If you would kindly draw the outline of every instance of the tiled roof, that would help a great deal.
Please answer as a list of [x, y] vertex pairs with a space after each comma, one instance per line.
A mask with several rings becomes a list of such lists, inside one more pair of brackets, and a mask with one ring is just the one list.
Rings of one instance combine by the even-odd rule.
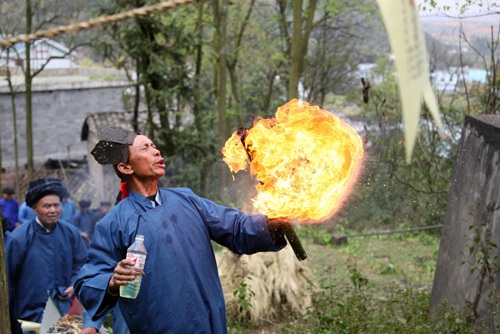
[[[109, 111], [105, 112], [97, 112], [89, 114], [85, 120], [82, 130], [81, 137], [81, 141], [87, 141], [89, 133], [97, 133], [97, 129], [108, 126], [118, 126], [131, 131], [133, 130], [132, 122], [133, 118], [133, 112], [129, 111]], [[138, 116], [139, 132], [143, 132], [144, 125], [146, 120], [147, 114], [146, 110], [140, 110]]]

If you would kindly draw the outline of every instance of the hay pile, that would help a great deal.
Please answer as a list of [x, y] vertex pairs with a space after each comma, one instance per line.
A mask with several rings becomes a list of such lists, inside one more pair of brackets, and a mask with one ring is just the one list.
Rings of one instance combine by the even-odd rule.
[[49, 329], [49, 334], [78, 334], [82, 331], [83, 319], [81, 315], [65, 315], [58, 320], [56, 324]]
[[[260, 253], [252, 255], [237, 255], [225, 249], [216, 253], [218, 267], [227, 308], [228, 317], [242, 321], [248, 321], [254, 323], [262, 323], [264, 319], [270, 321], [278, 319], [283, 315], [293, 313], [304, 314], [306, 310], [311, 304], [313, 294], [317, 289], [311, 270], [302, 262], [297, 259], [291, 247], [287, 247], [278, 253]], [[242, 284], [246, 284], [245, 290], [253, 293], [248, 295], [251, 307], [243, 308], [237, 292]]]

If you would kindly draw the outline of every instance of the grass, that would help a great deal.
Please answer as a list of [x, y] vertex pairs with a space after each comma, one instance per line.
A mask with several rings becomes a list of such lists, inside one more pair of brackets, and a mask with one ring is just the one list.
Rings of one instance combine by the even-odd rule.
[[[317, 226], [297, 228], [298, 234], [309, 257], [304, 262], [313, 272], [320, 291], [315, 294], [313, 304], [305, 315], [290, 314], [282, 319], [270, 321], [265, 326], [239, 322], [228, 315], [228, 332], [232, 334], [240, 333], [253, 334], [295, 333], [308, 334], [350, 333], [391, 334], [402, 333], [458, 333], [488, 333], [480, 324], [473, 328], [470, 321], [471, 315], [467, 310], [459, 312], [450, 307], [444, 305], [431, 316], [429, 304], [440, 239], [439, 233], [418, 232], [358, 237], [348, 237], [346, 244], [336, 245], [331, 244], [331, 233]], [[247, 289], [247, 285], [242, 283], [233, 294], [239, 298], [241, 306], [251, 308], [252, 291]], [[348, 231], [341, 231], [349, 236]]]
[[317, 279], [321, 280], [332, 270], [340, 284], [345, 282], [349, 275], [349, 267], [356, 267], [363, 276], [375, 285], [380, 286], [388, 284], [397, 284], [409, 288], [430, 291], [432, 284], [439, 246], [439, 237], [423, 233], [414, 233], [412, 234], [382, 235], [376, 236], [354, 237], [347, 239], [347, 244], [337, 246], [329, 244], [321, 244], [313, 237], [306, 238], [309, 265], [313, 270]]
[[346, 244], [334, 245], [330, 242], [331, 234], [320, 228], [312, 226], [299, 229], [298, 234], [308, 254], [305, 263], [311, 268], [320, 287], [320, 292], [315, 295], [313, 305], [305, 315], [293, 315], [264, 327], [257, 327], [251, 324], [240, 324], [236, 327], [230, 328], [230, 333], [319, 333], [487, 333], [484, 329], [477, 327], [473, 329], [469, 319], [470, 315], [467, 311], [457, 312], [451, 307], [444, 305], [431, 316], [429, 304], [440, 239], [439, 234], [432, 235], [426, 232], [416, 232], [401, 234], [358, 237], [348, 237]]

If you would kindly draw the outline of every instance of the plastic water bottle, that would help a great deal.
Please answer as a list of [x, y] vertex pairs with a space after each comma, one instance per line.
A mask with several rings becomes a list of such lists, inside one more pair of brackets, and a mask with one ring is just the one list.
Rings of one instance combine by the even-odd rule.
[[[144, 235], [137, 235], [133, 244], [128, 248], [127, 253], [127, 259], [133, 261], [135, 265], [127, 267], [130, 269], [135, 268], [144, 269], [146, 258], [147, 252], [144, 245]], [[131, 281], [126, 285], [120, 287], [120, 297], [127, 298], [135, 299], [139, 292], [142, 279], [142, 275], [137, 275], [135, 280]]]

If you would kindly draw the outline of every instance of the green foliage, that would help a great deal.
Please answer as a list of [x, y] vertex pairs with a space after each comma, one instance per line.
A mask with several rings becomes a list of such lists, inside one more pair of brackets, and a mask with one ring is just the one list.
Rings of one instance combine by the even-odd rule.
[[[247, 310], [251, 308], [252, 307], [251, 300], [255, 295], [255, 292], [254, 292], [250, 289], [248, 285], [240, 275], [236, 275], [235, 279], [241, 279], [241, 281], [237, 290], [233, 291], [233, 297], [234, 295], [237, 299], [239, 305], [242, 310]], [[251, 277], [247, 276], [246, 279], [251, 280]]]
[[[168, 183], [185, 185], [199, 191], [201, 195], [222, 200], [220, 185], [225, 176], [220, 174], [220, 143], [217, 114], [217, 38], [214, 23], [217, 19], [210, 5], [204, 2], [195, 5], [181, 6], [171, 10], [103, 26], [103, 30], [93, 40], [94, 47], [109, 62], [120, 68], [136, 71], [138, 75], [135, 84], [143, 86], [145, 93], [142, 101], [148, 110], [149, 116], [146, 126], [147, 131], [169, 161]], [[290, 53], [288, 39], [290, 26], [282, 26], [279, 4], [274, 2], [256, 1], [249, 13], [250, 1], [234, 1], [228, 8], [226, 45], [224, 49], [229, 67], [234, 69], [229, 79], [226, 116], [231, 132], [242, 126], [250, 127], [256, 117], [272, 117], [277, 107], [287, 102]], [[321, 3], [321, 10], [313, 27], [310, 39], [313, 47], [305, 62], [303, 83], [306, 89], [306, 98], [321, 104], [328, 93], [343, 90], [350, 84], [351, 71], [365, 54], [355, 49], [376, 50], [362, 42], [364, 34], [372, 31], [369, 25], [375, 7], [369, 2], [350, 2], [326, 1]], [[99, 3], [102, 7], [95, 11], [96, 15], [114, 14], [139, 6], [156, 2], [151, 0], [132, 3], [118, 0], [107, 0]], [[292, 9], [288, 1], [284, 7], [287, 13]], [[372, 45], [389, 45], [385, 42], [376, 42]], [[154, 125], [152, 119], [159, 119], [160, 125]], [[251, 16], [249, 20], [244, 20], [248, 12]], [[247, 22], [245, 29], [241, 30], [243, 22]], [[204, 149], [205, 157], [199, 157]], [[358, 34], [359, 39], [351, 37]]]
[[[233, 295], [236, 299], [241, 313], [249, 310], [252, 306], [251, 302], [253, 297], [255, 297], [255, 292], [251, 290], [247, 283], [246, 284], [245, 279], [251, 280], [252, 278], [248, 276], [244, 278], [240, 275], [236, 275], [234, 280], [240, 281], [238, 289], [233, 291]], [[254, 326], [250, 323], [234, 320], [232, 320], [238, 317], [228, 315], [228, 325], [227, 323], [229, 333], [241, 333], [245, 330], [253, 327]]]
[[[442, 224], [446, 210], [447, 198], [458, 139], [457, 134], [463, 121], [463, 109], [458, 107], [454, 100], [440, 99], [442, 111], [450, 111], [442, 117], [445, 121], [443, 131], [439, 133], [427, 110], [423, 111], [419, 127], [419, 131], [411, 165], [406, 164], [402, 119], [393, 63], [387, 56], [379, 59], [373, 75], [364, 79], [371, 83], [366, 92], [369, 98], [362, 111], [365, 129], [363, 136], [366, 142], [363, 166], [359, 179], [344, 208], [337, 219], [343, 225], [353, 228], [361, 228], [368, 226], [396, 228], [425, 226]], [[362, 105], [360, 94], [350, 95], [358, 105]], [[453, 104], [446, 108], [447, 101]]]
[[[328, 233], [319, 226], [310, 226], [297, 229], [300, 237], [313, 262], [309, 263], [314, 271], [319, 288], [313, 295], [313, 302], [303, 315], [294, 314], [274, 322], [273, 326], [265, 330], [248, 323], [229, 324], [231, 333], [335, 333], [378, 333], [383, 334], [412, 333], [489, 333], [482, 322], [474, 320], [474, 309], [467, 307], [461, 311], [447, 304], [446, 299], [434, 309], [430, 310], [430, 293], [438, 249], [439, 237], [423, 232], [416, 234], [385, 235], [357, 238], [350, 238], [348, 243], [340, 246], [322, 245], [311, 243], [318, 234]], [[389, 263], [393, 263], [393, 271], [382, 269]], [[340, 232], [349, 235], [353, 232], [345, 229]], [[245, 291], [246, 287], [242, 284], [239, 289]]]
[[471, 16], [478, 15], [483, 16], [489, 14], [493, 14], [497, 12], [500, 4], [496, 1], [474, 0], [464, 0], [451, 2], [443, 4], [439, 1], [435, 0], [423, 0], [419, 5], [420, 10], [424, 12], [440, 12], [452, 17], [461, 15], [462, 16]]
[[[488, 312], [494, 319], [500, 312], [500, 292], [498, 289], [498, 275], [500, 271], [498, 263], [498, 246], [493, 241], [491, 215], [492, 211], [490, 211], [483, 215], [484, 222], [469, 226], [469, 234], [466, 241], [469, 246], [468, 251], [464, 256], [464, 260], [460, 265], [469, 265], [469, 269], [471, 277], [484, 283], [483, 284], [489, 286], [486, 302], [488, 305]], [[469, 306], [472, 312], [476, 314], [478, 306], [477, 303], [470, 303]], [[493, 210], [493, 207], [487, 207], [488, 210]], [[500, 328], [497, 324], [496, 329]]]
[[313, 226], [296, 227], [295, 229], [299, 239], [304, 240], [312, 240], [314, 243], [326, 246], [331, 244], [331, 233], [320, 226], [311, 225]]
[[105, 327], [109, 334], [113, 334], [113, 323], [112, 314], [110, 313], [108, 313], [105, 317], [103, 324], [104, 328]]
[[[430, 296], [428, 292], [411, 289], [403, 289], [396, 285], [387, 286], [383, 296], [378, 288], [365, 279], [360, 283], [362, 276], [357, 268], [350, 266], [350, 272], [351, 284], [339, 286], [327, 279], [321, 283], [321, 292], [315, 295], [315, 299], [307, 314], [282, 328], [281, 333], [293, 332], [298, 333], [386, 333], [471, 333], [472, 325], [470, 321], [471, 313], [467, 311], [458, 311], [443, 304], [436, 314], [431, 314], [429, 308]], [[475, 333], [487, 333], [487, 330], [475, 327]]]

